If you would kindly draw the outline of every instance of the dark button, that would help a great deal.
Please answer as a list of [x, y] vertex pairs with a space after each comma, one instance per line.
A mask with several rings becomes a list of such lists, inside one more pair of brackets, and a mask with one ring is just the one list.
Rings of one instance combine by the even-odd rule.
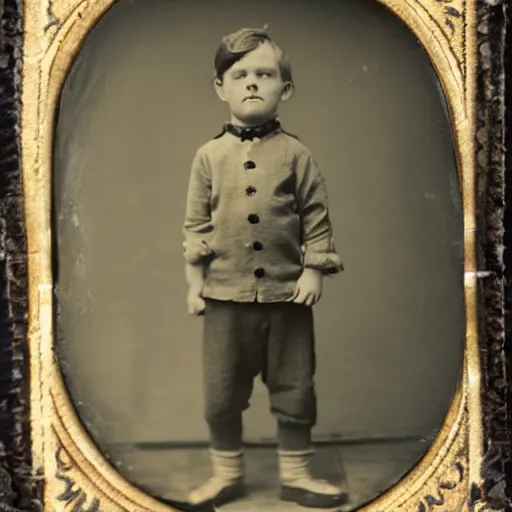
[[249, 223], [254, 224], [260, 223], [259, 222], [259, 216], [256, 214], [250, 214], [248, 217], [248, 219]]
[[246, 170], [251, 169], [257, 168], [256, 167], [256, 165], [254, 161], [249, 160], [244, 163], [244, 167]]
[[246, 188], [246, 194], [249, 196], [251, 196], [255, 194], [256, 192], [256, 188], [252, 186], [250, 186]]
[[262, 243], [261, 243], [257, 241], [253, 243], [253, 249], [256, 251], [260, 251], [264, 248], [263, 247]]
[[263, 278], [265, 274], [265, 270], [263, 268], [259, 268], [255, 270], [254, 275], [258, 278]]

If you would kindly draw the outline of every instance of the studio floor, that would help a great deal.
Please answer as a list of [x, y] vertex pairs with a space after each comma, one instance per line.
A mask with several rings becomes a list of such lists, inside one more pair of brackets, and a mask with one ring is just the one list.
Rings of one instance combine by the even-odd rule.
[[[317, 446], [312, 468], [316, 476], [343, 485], [349, 494], [349, 504], [337, 510], [347, 511], [356, 509], [379, 495], [397, 481], [414, 466], [424, 453], [427, 447], [421, 440], [401, 440], [339, 444], [327, 444]], [[153, 495], [182, 501], [188, 491], [210, 476], [210, 465], [207, 448], [191, 448], [145, 449], [133, 447], [110, 449], [112, 461], [124, 476], [135, 484]], [[248, 447], [246, 453], [248, 495], [245, 499], [223, 506], [219, 510], [231, 512], [281, 511], [285, 512], [313, 510], [280, 501], [278, 497], [278, 477], [275, 447]]]

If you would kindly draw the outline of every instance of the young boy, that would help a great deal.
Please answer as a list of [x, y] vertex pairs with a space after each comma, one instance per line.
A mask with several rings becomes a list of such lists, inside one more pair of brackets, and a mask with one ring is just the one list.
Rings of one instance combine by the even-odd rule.
[[311, 430], [316, 422], [316, 398], [314, 388], [315, 356], [312, 307], [321, 297], [323, 276], [341, 271], [342, 265], [335, 249], [328, 213], [325, 185], [312, 154], [297, 138], [286, 133], [277, 119], [278, 104], [290, 98], [294, 87], [289, 63], [282, 51], [264, 30], [243, 29], [224, 37], [216, 55], [214, 87], [220, 99], [228, 104], [231, 114], [230, 122], [225, 124], [222, 133], [199, 148], [192, 163], [184, 228], [188, 309], [191, 314], [204, 315], [204, 352], [205, 416], [210, 430], [213, 477], [189, 496], [189, 503], [220, 505], [241, 497], [245, 494], [242, 442], [242, 412], [248, 408], [254, 379], [259, 373], [269, 392], [271, 411], [277, 419], [277, 430], [281, 499], [309, 507], [330, 508], [342, 503], [347, 497], [338, 487], [312, 477], [308, 469], [311, 456]]

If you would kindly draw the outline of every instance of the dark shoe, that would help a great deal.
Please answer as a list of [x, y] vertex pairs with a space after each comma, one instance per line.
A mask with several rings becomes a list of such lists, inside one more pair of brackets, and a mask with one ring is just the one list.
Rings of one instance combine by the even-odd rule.
[[196, 507], [221, 506], [242, 498], [246, 496], [246, 487], [242, 480], [224, 487], [220, 486], [214, 479], [210, 479], [202, 486], [191, 493], [188, 503]]
[[283, 486], [282, 484], [280, 494], [280, 499], [288, 502], [292, 502], [304, 507], [311, 508], [322, 508], [327, 509], [334, 508], [346, 504], [348, 501], [348, 493], [344, 492], [340, 492], [339, 494], [325, 494], [297, 487]]

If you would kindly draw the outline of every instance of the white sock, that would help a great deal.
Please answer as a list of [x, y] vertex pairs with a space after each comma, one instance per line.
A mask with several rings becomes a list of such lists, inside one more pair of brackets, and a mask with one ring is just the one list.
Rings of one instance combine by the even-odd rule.
[[219, 494], [224, 489], [234, 484], [241, 483], [244, 475], [244, 470], [243, 451], [234, 452], [213, 450], [213, 448], [210, 453], [212, 464], [213, 476], [198, 488], [190, 493], [188, 500], [191, 504], [198, 504], [213, 498]]
[[314, 453], [313, 449], [305, 451], [279, 451], [279, 467], [281, 483], [286, 486], [306, 490], [313, 493], [327, 495], [337, 495], [341, 493], [342, 489], [326, 481], [313, 478], [309, 469], [311, 459]]

